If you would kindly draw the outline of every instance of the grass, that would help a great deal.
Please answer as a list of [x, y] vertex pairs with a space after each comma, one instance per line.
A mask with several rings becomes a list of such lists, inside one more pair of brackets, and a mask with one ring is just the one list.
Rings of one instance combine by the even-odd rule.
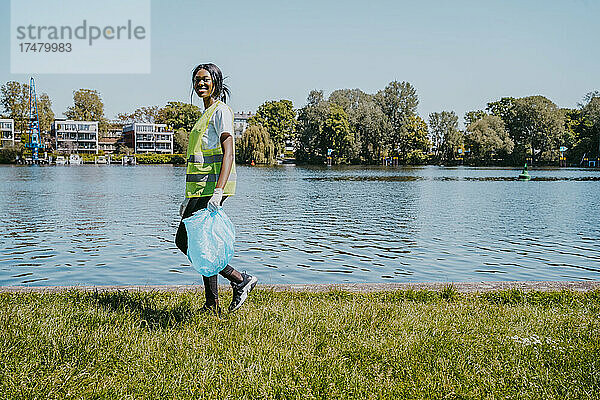
[[[274, 292], [257, 289], [239, 313], [219, 317], [197, 313], [203, 302], [203, 292], [122, 292], [0, 293], [0, 399], [84, 398], [271, 399], [387, 398], [394, 399], [565, 399], [600, 398], [600, 292], [523, 292], [515, 290], [466, 295], [458, 293], [450, 286], [440, 291], [402, 291], [361, 294], [339, 291], [316, 293]], [[221, 301], [227, 305], [226, 291]]]

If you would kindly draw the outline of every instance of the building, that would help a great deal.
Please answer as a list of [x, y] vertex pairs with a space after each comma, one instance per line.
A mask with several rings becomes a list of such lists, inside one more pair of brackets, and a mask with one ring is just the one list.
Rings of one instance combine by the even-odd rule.
[[55, 141], [55, 150], [59, 153], [83, 153], [98, 154], [98, 121], [92, 121], [55, 120], [52, 125], [51, 131]]
[[117, 127], [109, 128], [105, 134], [101, 137], [100, 137], [98, 142], [99, 150], [104, 152], [106, 154], [111, 154], [116, 153], [117, 145], [123, 141], [123, 126]]
[[21, 139], [22, 133], [23, 132], [15, 130], [14, 133], [14, 140], [15, 144], [20, 143], [21, 143]]
[[0, 147], [14, 146], [15, 142], [14, 129], [14, 119], [0, 119]]
[[134, 123], [123, 126], [123, 141], [126, 146], [134, 149], [134, 153], [160, 153], [173, 154], [173, 132], [166, 129], [166, 124], [140, 123]]
[[248, 126], [248, 120], [254, 115], [250, 112], [246, 113], [243, 112], [239, 113], [234, 113], [234, 138], [240, 138], [247, 128]]

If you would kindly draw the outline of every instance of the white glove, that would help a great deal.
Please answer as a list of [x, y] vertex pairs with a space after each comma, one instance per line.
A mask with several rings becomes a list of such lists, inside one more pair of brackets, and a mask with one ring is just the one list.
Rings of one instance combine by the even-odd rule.
[[211, 212], [216, 210], [221, 204], [221, 203], [223, 196], [223, 188], [215, 188], [212, 197], [209, 199], [207, 207]]
[[185, 198], [183, 202], [181, 203], [179, 211], [179, 214], [182, 218], [190, 199], [189, 198]]

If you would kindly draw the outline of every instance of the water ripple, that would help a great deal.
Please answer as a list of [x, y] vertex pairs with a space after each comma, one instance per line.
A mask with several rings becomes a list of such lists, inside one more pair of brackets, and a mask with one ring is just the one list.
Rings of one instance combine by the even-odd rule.
[[[591, 216], [599, 214], [600, 171], [568, 169], [532, 170], [532, 182], [517, 182], [518, 169], [436, 168], [291, 167], [253, 168], [238, 166], [238, 194], [225, 202], [225, 209], [237, 228], [235, 267], [256, 274], [263, 283], [381, 282], [515, 280], [600, 279], [600, 228]], [[184, 168], [167, 166], [103, 167], [85, 165], [79, 168], [0, 166], [0, 203], [4, 209], [0, 223], [0, 285], [121, 284], [200, 284], [202, 280], [173, 242], [179, 221], [177, 215], [185, 174]]]

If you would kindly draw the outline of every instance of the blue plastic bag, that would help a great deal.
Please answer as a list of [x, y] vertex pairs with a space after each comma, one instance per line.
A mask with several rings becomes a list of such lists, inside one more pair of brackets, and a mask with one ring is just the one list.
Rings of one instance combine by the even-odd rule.
[[204, 276], [212, 276], [218, 274], [229, 262], [233, 256], [234, 252], [235, 229], [231, 221], [224, 212], [222, 207], [219, 207], [211, 212], [208, 208], [200, 210], [188, 218], [183, 219], [186, 228], [188, 241], [188, 247], [187, 256], [195, 269]]

